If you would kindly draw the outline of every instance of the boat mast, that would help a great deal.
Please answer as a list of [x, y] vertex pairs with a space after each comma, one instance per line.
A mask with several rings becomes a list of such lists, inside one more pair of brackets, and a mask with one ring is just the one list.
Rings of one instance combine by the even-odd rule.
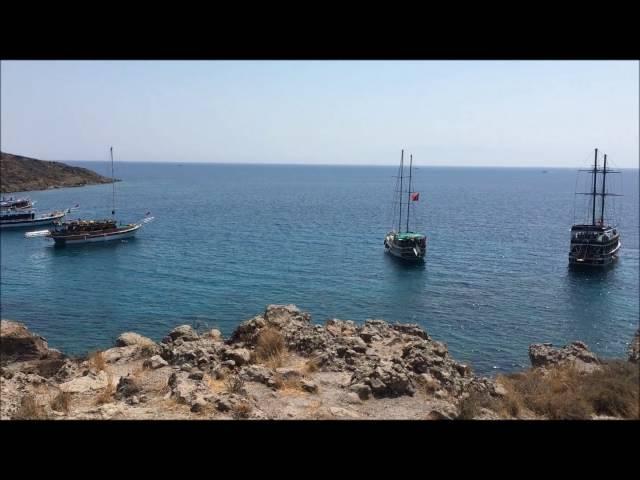
[[601, 225], [604, 225], [604, 212], [605, 196], [606, 174], [606, 170], [607, 156], [605, 153], [604, 158], [604, 164], [602, 172], [603, 177], [602, 178], [602, 187], [601, 210], [601, 214], [600, 221]]
[[409, 217], [410, 211], [411, 191], [412, 168], [412, 153], [410, 156], [410, 169], [409, 182], [408, 191], [407, 212], [407, 224], [406, 222], [407, 228], [407, 232], [409, 232]]
[[114, 171], [113, 152], [113, 148], [111, 145], [110, 150], [111, 160], [112, 182], [112, 215], [115, 220], [115, 184]]
[[402, 200], [403, 172], [403, 155], [404, 151], [402, 148], [401, 155], [400, 176], [400, 195], [399, 193], [400, 205], [399, 209], [400, 213], [399, 216], [398, 233], [401, 233], [402, 213], [402, 205], [401, 198]]
[[596, 147], [595, 152], [595, 154], [593, 174], [593, 186], [592, 197], [593, 195], [592, 204], [592, 225], [596, 226], [595, 225], [595, 217], [596, 201], [596, 197], [597, 193], [596, 192], [597, 170], [597, 158], [598, 150]]

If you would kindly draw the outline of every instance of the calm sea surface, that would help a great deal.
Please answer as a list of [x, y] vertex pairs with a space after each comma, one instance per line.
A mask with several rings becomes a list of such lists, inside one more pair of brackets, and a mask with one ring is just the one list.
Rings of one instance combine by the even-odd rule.
[[[23, 239], [24, 231], [1, 231], [1, 317], [25, 322], [29, 328], [47, 338], [51, 346], [72, 354], [111, 346], [119, 333], [132, 330], [159, 341], [173, 326], [186, 323], [218, 327], [227, 336], [241, 321], [261, 312], [268, 303], [293, 303], [310, 312], [318, 324], [332, 317], [362, 322], [368, 318], [419, 323], [434, 337], [447, 343], [455, 359], [470, 362], [478, 373], [491, 374], [528, 365], [527, 347], [532, 342], [552, 342], [559, 345], [580, 339], [602, 356], [622, 356], [639, 322], [639, 243], [638, 170], [625, 170], [621, 177], [622, 193], [615, 210], [622, 237], [622, 255], [616, 267], [599, 274], [580, 274], [567, 270], [569, 229], [574, 217], [575, 170], [554, 169], [440, 168], [419, 168], [414, 175], [415, 190], [422, 192], [414, 212], [420, 229], [428, 233], [427, 263], [421, 267], [406, 267], [383, 253], [383, 236], [389, 229], [396, 167], [277, 166], [116, 163], [118, 219], [135, 222], [150, 210], [157, 220], [142, 229], [135, 239], [114, 244], [56, 248], [44, 239]], [[110, 213], [111, 185], [31, 192], [40, 210], [81, 205], [71, 218], [105, 217]], [[71, 162], [107, 174], [108, 164]]]

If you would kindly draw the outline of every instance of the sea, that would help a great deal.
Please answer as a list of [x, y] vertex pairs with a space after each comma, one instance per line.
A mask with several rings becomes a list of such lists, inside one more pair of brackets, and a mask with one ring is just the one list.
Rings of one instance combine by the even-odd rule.
[[[410, 229], [426, 233], [429, 241], [424, 265], [406, 265], [384, 253], [383, 237], [399, 220], [393, 216], [397, 166], [328, 166], [117, 162], [116, 167], [116, 218], [125, 222], [139, 221], [149, 212], [156, 219], [143, 227], [135, 238], [112, 243], [57, 247], [45, 238], [24, 239], [25, 230], [0, 230], [0, 305], [2, 318], [20, 321], [48, 340], [49, 346], [74, 355], [111, 347], [120, 332], [134, 331], [158, 341], [177, 325], [189, 324], [199, 329], [218, 328], [227, 336], [243, 321], [264, 311], [267, 304], [295, 304], [311, 314], [315, 324], [334, 318], [362, 323], [367, 319], [417, 323], [433, 338], [445, 343], [456, 360], [469, 363], [476, 373], [489, 376], [528, 367], [528, 346], [547, 341], [560, 346], [579, 339], [602, 357], [623, 357], [639, 324], [639, 170], [623, 170], [619, 177], [620, 194], [605, 215], [615, 214], [623, 245], [618, 264], [602, 272], [575, 272], [568, 268], [569, 228], [584, 207], [584, 197], [574, 195], [578, 183], [576, 170], [543, 168], [465, 168], [416, 166], [411, 187], [421, 195], [411, 206]], [[80, 206], [69, 218], [105, 218], [111, 216], [112, 188], [111, 184], [28, 192], [40, 211]], [[97, 162], [66, 162], [109, 175], [111, 165]]]

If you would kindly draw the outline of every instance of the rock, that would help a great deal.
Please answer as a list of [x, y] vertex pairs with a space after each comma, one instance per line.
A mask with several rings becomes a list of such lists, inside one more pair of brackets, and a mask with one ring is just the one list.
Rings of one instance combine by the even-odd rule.
[[374, 396], [379, 397], [393, 397], [403, 395], [412, 395], [416, 392], [412, 381], [402, 364], [394, 363], [387, 361], [382, 361], [377, 364], [371, 364], [365, 365], [362, 369], [355, 372], [351, 380], [351, 384], [363, 383], [370, 386]]
[[250, 362], [251, 357], [251, 353], [248, 349], [244, 348], [238, 348], [236, 349], [230, 350], [226, 352], [225, 357], [228, 360], [233, 360], [237, 366], [241, 366]]
[[222, 333], [217, 329], [213, 329], [208, 332], [207, 333], [206, 335], [211, 338], [215, 341], [222, 341], [223, 339]]
[[306, 379], [302, 379], [300, 383], [302, 389], [310, 393], [317, 393], [318, 389], [318, 388], [317, 384], [311, 381]]
[[116, 390], [116, 399], [121, 399], [133, 396], [141, 391], [141, 389], [135, 378], [130, 375], [125, 376], [127, 377], [121, 377], [117, 385]]
[[175, 328], [169, 333], [168, 337], [174, 342], [179, 339], [183, 342], [196, 341], [199, 337], [197, 333], [190, 325], [182, 325]]
[[206, 408], [208, 404], [208, 402], [201, 396], [197, 396], [192, 402], [190, 411], [193, 412], [203, 412]]
[[88, 375], [74, 378], [69, 381], [59, 385], [59, 389], [64, 392], [77, 393], [83, 393], [100, 390], [104, 388], [108, 385], [109, 381], [108, 375], [104, 371], [100, 371], [96, 376]]
[[189, 372], [192, 370], [193, 366], [189, 363], [187, 362], [180, 366], [180, 370], [187, 372]]
[[564, 365], [571, 364], [580, 371], [588, 372], [593, 371], [599, 368], [600, 361], [595, 354], [589, 351], [587, 346], [582, 342], [577, 341], [561, 348], [555, 348], [548, 344], [532, 344], [529, 348], [529, 355], [532, 366], [538, 368], [544, 368], [559, 365]]
[[23, 324], [7, 320], [0, 320], [0, 363], [4, 365], [11, 362], [42, 359], [47, 358], [63, 358], [59, 351], [53, 349], [49, 349], [46, 340], [42, 337], [31, 333]]
[[224, 412], [230, 411], [233, 407], [233, 402], [228, 398], [223, 397], [216, 399], [215, 404], [216, 407], [219, 411]]
[[261, 383], [266, 384], [272, 375], [268, 368], [260, 365], [250, 365], [241, 372], [242, 377], [247, 380]]
[[116, 347], [108, 349], [102, 352], [102, 356], [106, 363], [115, 363], [121, 361], [126, 361], [130, 360], [134, 358], [138, 355], [140, 346], [139, 348], [137, 345], [131, 345], [127, 346], [121, 347]]
[[329, 407], [329, 411], [334, 417], [341, 418], [360, 418], [360, 415], [353, 411], [340, 407]]
[[282, 367], [280, 368], [276, 368], [276, 373], [280, 375], [284, 380], [292, 380], [300, 378], [301, 376], [300, 372], [297, 369], [288, 367]]
[[353, 392], [349, 392], [346, 396], [346, 402], [350, 404], [361, 404], [362, 400], [357, 393]]
[[144, 361], [143, 366], [148, 368], [155, 369], [161, 368], [169, 365], [168, 362], [158, 355], [155, 355], [151, 357], [151, 358]]
[[636, 332], [629, 348], [629, 353], [628, 362], [640, 363], [640, 330], [639, 328], [637, 332]]
[[305, 323], [309, 323], [311, 318], [309, 314], [300, 310], [296, 305], [268, 305], [263, 316], [268, 325], [279, 327], [282, 327], [288, 323], [301, 321]]
[[117, 339], [115, 343], [117, 347], [122, 347], [135, 345], [144, 348], [148, 348], [153, 349], [156, 345], [154, 341], [148, 338], [138, 334], [134, 332], [125, 332], [120, 335]]
[[366, 400], [370, 398], [372, 391], [370, 386], [365, 384], [359, 383], [361, 384], [354, 384], [349, 387], [349, 390], [353, 393], [357, 394], [361, 400]]
[[429, 340], [430, 338], [426, 332], [420, 327], [416, 324], [394, 324], [390, 326], [394, 330], [410, 336], [414, 336], [425, 340]]
[[230, 368], [234, 368], [236, 366], [236, 362], [235, 361], [230, 359], [222, 362], [221, 363], [222, 366]]
[[194, 372], [190, 374], [189, 374], [188, 378], [191, 379], [199, 381], [203, 379], [204, 375], [203, 372]]
[[451, 420], [455, 417], [450, 416], [448, 412], [446, 412], [439, 410], [433, 410], [428, 413], [425, 419], [430, 420]]

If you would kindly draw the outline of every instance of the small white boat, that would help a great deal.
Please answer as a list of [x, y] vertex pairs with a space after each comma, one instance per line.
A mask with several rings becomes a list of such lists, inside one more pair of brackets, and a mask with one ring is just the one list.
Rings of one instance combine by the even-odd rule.
[[0, 214], [0, 228], [21, 228], [45, 225], [53, 224], [59, 221], [65, 216], [68, 211], [56, 211], [44, 214], [37, 215], [33, 209], [28, 210], [18, 209], [13, 209], [9, 210], [3, 210]]

